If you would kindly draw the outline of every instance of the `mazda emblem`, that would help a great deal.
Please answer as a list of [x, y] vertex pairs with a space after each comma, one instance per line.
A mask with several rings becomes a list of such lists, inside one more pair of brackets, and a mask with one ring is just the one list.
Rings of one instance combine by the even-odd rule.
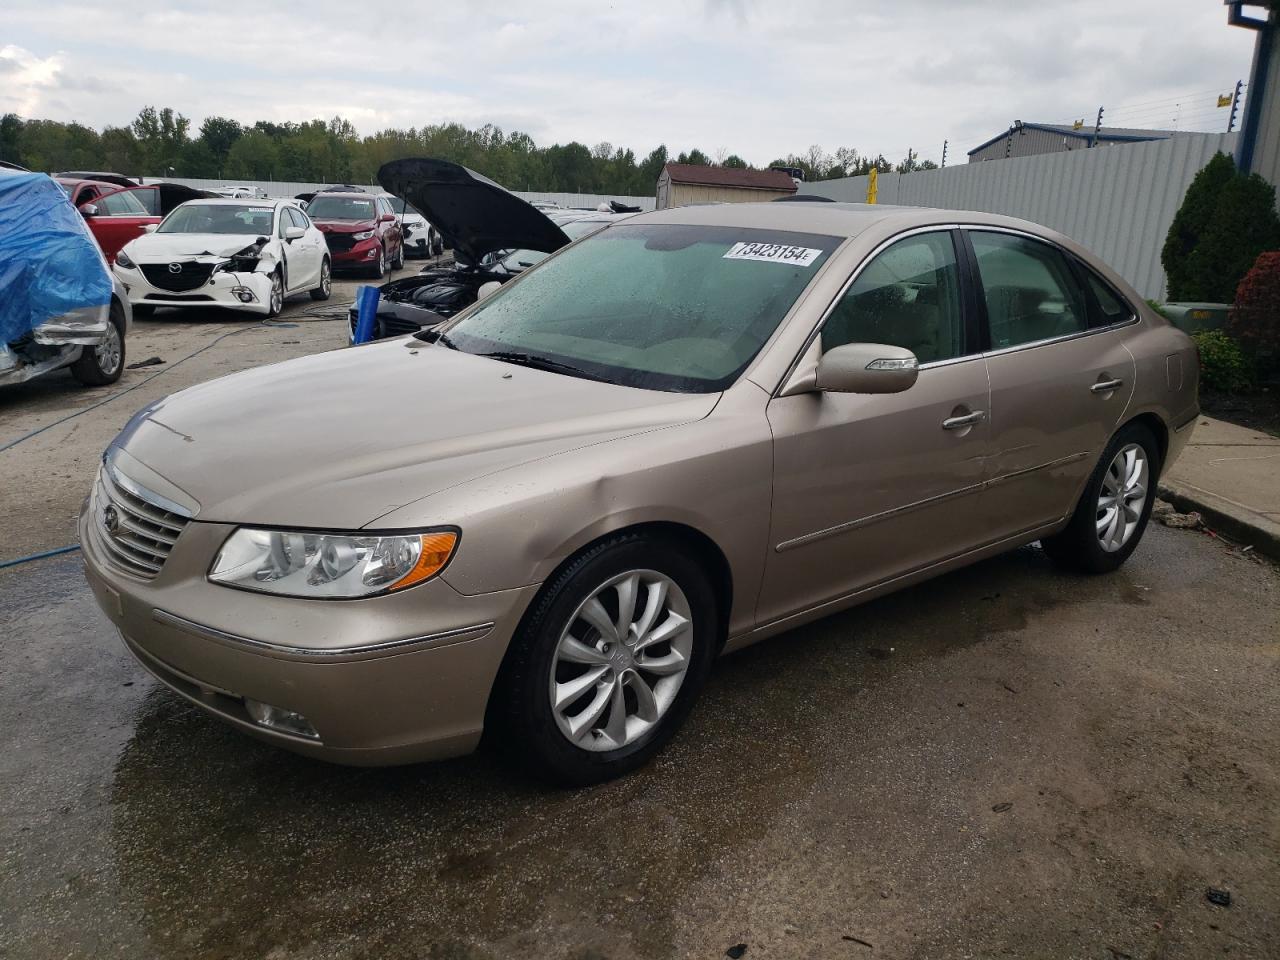
[[104, 528], [113, 537], [117, 536], [121, 528], [120, 517], [118, 511], [114, 506], [109, 505], [104, 509], [102, 519]]
[[168, 266], [168, 271], [172, 274], [177, 274], [181, 273], [183, 268], [181, 263], [177, 262], [171, 262]]

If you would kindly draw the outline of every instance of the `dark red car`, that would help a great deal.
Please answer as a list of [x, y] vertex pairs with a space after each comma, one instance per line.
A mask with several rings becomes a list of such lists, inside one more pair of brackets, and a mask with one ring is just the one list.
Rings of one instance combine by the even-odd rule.
[[316, 193], [307, 204], [306, 211], [318, 229], [324, 233], [334, 271], [358, 269], [375, 278], [382, 278], [388, 270], [403, 268], [405, 255], [402, 230], [399, 221], [385, 197], [344, 191]]
[[109, 264], [114, 263], [117, 253], [128, 243], [143, 233], [149, 225], [157, 224], [174, 208], [187, 200], [215, 196], [208, 192], [172, 183], [137, 185], [123, 177], [111, 182], [59, 176], [55, 178], [84, 217]]

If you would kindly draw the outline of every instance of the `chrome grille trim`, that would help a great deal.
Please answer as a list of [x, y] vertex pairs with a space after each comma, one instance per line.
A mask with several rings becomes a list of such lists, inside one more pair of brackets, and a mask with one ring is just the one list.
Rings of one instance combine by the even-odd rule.
[[[147, 580], [154, 579], [162, 569], [172, 547], [190, 519], [155, 501], [161, 499], [117, 472], [108, 461], [99, 471], [93, 494], [93, 529], [98, 543], [113, 563], [122, 571]], [[108, 507], [114, 508], [119, 528], [114, 533], [107, 528], [106, 515]]]

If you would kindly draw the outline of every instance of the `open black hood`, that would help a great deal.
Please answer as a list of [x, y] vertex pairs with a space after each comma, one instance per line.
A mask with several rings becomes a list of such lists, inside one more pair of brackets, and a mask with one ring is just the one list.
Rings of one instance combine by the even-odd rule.
[[386, 163], [378, 170], [378, 181], [386, 191], [409, 202], [449, 241], [456, 254], [475, 264], [486, 254], [503, 249], [530, 249], [550, 253], [571, 242], [564, 232], [541, 212], [494, 182], [464, 167], [447, 161], [425, 158], [407, 158]]
[[165, 216], [179, 205], [193, 199], [204, 199], [219, 198], [218, 194], [176, 183], [166, 182], [162, 182], [149, 185], [157, 188], [160, 200], [160, 215]]

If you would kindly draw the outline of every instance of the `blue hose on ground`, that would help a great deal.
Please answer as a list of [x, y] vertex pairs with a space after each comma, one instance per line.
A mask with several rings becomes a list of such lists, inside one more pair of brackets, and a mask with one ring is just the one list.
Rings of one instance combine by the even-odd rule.
[[52, 557], [80, 550], [80, 546], [76, 544], [34, 554], [5, 561], [0, 561], [0, 569], [11, 567], [33, 561]]

